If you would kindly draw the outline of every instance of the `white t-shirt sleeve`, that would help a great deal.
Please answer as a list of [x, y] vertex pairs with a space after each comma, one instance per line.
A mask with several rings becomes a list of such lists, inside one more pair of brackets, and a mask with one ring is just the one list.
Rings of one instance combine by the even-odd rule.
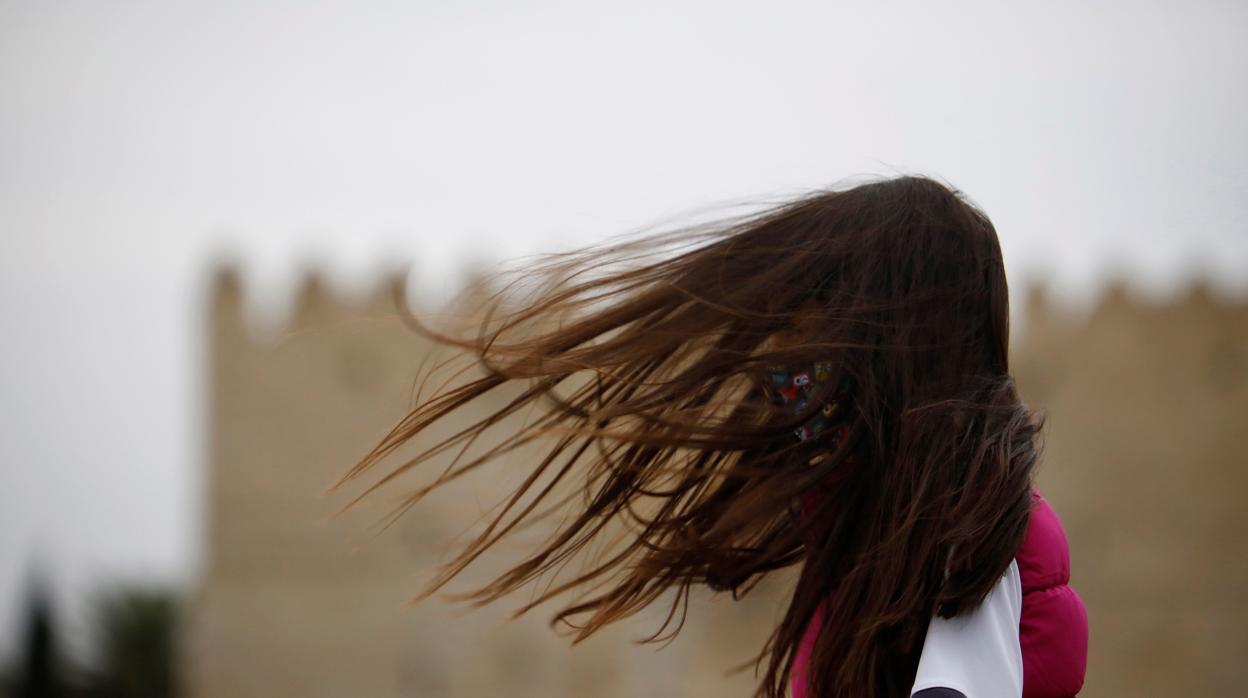
[[1021, 696], [1023, 675], [1021, 647], [1019, 637], [1022, 597], [1020, 575], [1017, 562], [1013, 560], [1007, 571], [978, 608], [971, 612], [951, 619], [933, 618], [926, 635], [912, 693], [931, 688], [947, 688], [959, 691], [969, 698], [996, 698], [1008, 696]]

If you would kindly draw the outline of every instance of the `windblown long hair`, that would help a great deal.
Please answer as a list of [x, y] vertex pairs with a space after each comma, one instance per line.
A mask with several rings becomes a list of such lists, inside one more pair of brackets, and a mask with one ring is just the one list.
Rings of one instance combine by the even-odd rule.
[[[1007, 568], [1026, 534], [1042, 418], [1023, 405], [1009, 370], [1008, 289], [997, 233], [988, 218], [959, 192], [928, 177], [903, 176], [814, 191], [747, 214], [544, 257], [523, 275], [531, 293], [522, 304], [514, 284], [490, 296], [475, 338], [435, 330], [411, 317], [412, 326], [474, 362], [480, 373], [425, 398], [332, 487], [357, 477], [420, 434], [437, 436], [433, 445], [398, 464], [364, 493], [441, 453], [478, 442], [487, 430], [528, 407], [540, 414], [478, 456], [459, 461], [405, 501], [403, 509], [460, 475], [531, 444], [546, 444], [532, 462], [507, 460], [527, 474], [482, 532], [443, 567], [419, 599], [434, 593], [519, 525], [571, 505], [572, 512], [544, 544], [488, 584], [458, 597], [480, 604], [493, 601], [557, 569], [615, 524], [631, 531], [617, 552], [539, 595], [516, 615], [564, 592], [582, 593], [551, 620], [573, 627], [575, 642], [675, 591], [662, 633], [699, 583], [739, 598], [770, 571], [802, 565], [786, 612], [755, 659], [767, 668], [755, 696], [784, 697], [802, 637], [820, 602], [828, 600], [807, 674], [810, 696], [907, 696], [930, 618], [951, 617], [977, 607]], [[765, 389], [770, 369], [816, 362], [831, 367], [839, 427], [801, 442], [793, 431], [832, 396], [796, 414], [778, 410]], [[513, 390], [465, 428], [445, 428], [444, 418], [459, 409], [480, 409], [483, 396], [506, 386]], [[555, 501], [556, 483], [575, 484], [580, 498]]]

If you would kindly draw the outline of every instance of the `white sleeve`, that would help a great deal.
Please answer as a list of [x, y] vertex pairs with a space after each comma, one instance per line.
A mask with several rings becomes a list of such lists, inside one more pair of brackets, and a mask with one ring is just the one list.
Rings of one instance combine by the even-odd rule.
[[931, 688], [947, 688], [957, 690], [969, 698], [993, 698], [1022, 695], [1022, 657], [1019, 636], [1022, 597], [1020, 576], [1017, 561], [1012, 561], [1005, 574], [977, 609], [951, 619], [933, 618], [927, 632], [912, 693]]

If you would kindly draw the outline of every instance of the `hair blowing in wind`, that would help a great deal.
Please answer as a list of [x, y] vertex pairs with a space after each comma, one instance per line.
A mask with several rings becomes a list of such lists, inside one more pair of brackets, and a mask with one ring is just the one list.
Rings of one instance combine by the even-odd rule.
[[[666, 621], [649, 640], [679, 631], [693, 585], [743, 596], [772, 570], [801, 566], [786, 610], [756, 658], [761, 675], [756, 697], [784, 697], [802, 633], [822, 599], [830, 598], [810, 663], [810, 696], [907, 696], [929, 619], [963, 613], [981, 602], [1009, 565], [1026, 534], [1041, 419], [1021, 402], [1009, 369], [1008, 291], [999, 240], [989, 219], [955, 190], [928, 177], [904, 176], [808, 194], [744, 216], [545, 257], [524, 277], [531, 288], [522, 303], [514, 285], [493, 294], [475, 336], [448, 335], [410, 317], [411, 326], [474, 362], [476, 372], [425, 397], [333, 487], [372, 471], [418, 435], [427, 446], [390, 467], [363, 495], [441, 453], [467, 453], [472, 444], [490, 443], [483, 453], [459, 458], [404, 502], [397, 514], [469, 470], [500, 465], [524, 470], [523, 482], [495, 510], [481, 533], [441, 568], [419, 599], [436, 592], [507, 535], [558, 512], [560, 521], [551, 537], [489, 583], [457, 598], [486, 604], [556, 571], [599, 539], [626, 530], [621, 545], [536, 595], [516, 615], [563, 593], [573, 597], [551, 620], [571, 626], [577, 641], [662, 599], [671, 604]], [[838, 398], [834, 428], [800, 441], [793, 431], [832, 398], [830, 391], [799, 413], [780, 411], [766, 394], [770, 369], [812, 362], [826, 366]], [[524, 411], [538, 416], [499, 436], [485, 432]], [[509, 399], [480, 408], [482, 398], [507, 386]], [[476, 417], [449, 428], [446, 418], [461, 409]], [[506, 459], [523, 446], [527, 457]]]

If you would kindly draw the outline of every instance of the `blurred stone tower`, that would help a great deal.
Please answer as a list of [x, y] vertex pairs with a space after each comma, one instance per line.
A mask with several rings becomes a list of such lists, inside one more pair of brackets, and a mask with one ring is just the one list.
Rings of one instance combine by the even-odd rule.
[[1041, 288], [1028, 295], [1024, 333], [1012, 360], [1025, 400], [1049, 413], [1039, 483], [1063, 519], [1071, 542], [1073, 581], [1089, 608], [1091, 639], [1087, 695], [1239, 695], [1248, 677], [1243, 657], [1248, 650], [1248, 509], [1243, 498], [1248, 480], [1248, 301], [1221, 299], [1204, 283], [1194, 284], [1166, 303], [1136, 299], [1127, 284], [1114, 282], [1086, 318], [1073, 318], [1051, 306]]
[[[750, 670], [725, 678], [724, 671], [751, 658], [767, 637], [786, 597], [783, 574], [748, 602], [698, 598], [677, 641], [660, 651], [629, 642], [654, 630], [664, 608], [571, 648], [546, 625], [552, 606], [508, 623], [507, 614], [524, 600], [470, 611], [432, 599], [407, 610], [399, 605], [416, 592], [447, 541], [493, 504], [503, 482], [481, 479], [416, 506], [377, 539], [361, 536], [364, 526], [380, 519], [405, 490], [400, 487], [336, 519], [328, 518], [344, 499], [323, 499], [319, 493], [372, 446], [406, 411], [419, 364], [433, 348], [399, 322], [391, 297], [398, 280], [385, 280], [374, 295], [354, 302], [334, 297], [313, 274], [303, 285], [288, 329], [277, 342], [261, 346], [244, 329], [240, 284], [232, 271], [220, 272], [211, 299], [204, 575], [194, 600], [184, 654], [188, 693], [194, 698], [453, 696], [472, 697], [749, 696], [755, 684]], [[1048, 413], [1040, 485], [1067, 525], [1072, 545], [1073, 582], [1088, 604], [1092, 629], [1087, 695], [1233, 695], [1248, 681], [1241, 657], [1248, 649], [1248, 569], [1242, 539], [1248, 518], [1240, 497], [1248, 480], [1248, 305], [1219, 300], [1201, 286], [1170, 304], [1141, 303], [1119, 284], [1082, 320], [1050, 305], [1041, 289], [1026, 292], [1026, 326], [1017, 330], [1012, 362], [1026, 401]]]
[[[189, 694], [195, 698], [279, 697], [496, 696], [707, 696], [749, 694], [753, 681], [748, 671], [724, 679], [724, 671], [753, 657], [770, 631], [775, 595], [765, 591], [750, 603], [700, 599], [679, 639], [661, 651], [631, 643], [658, 628], [663, 608], [572, 647], [546, 625], [556, 606], [544, 606], [510, 623], [506, 617], [526, 599], [475, 610], [431, 599], [406, 610], [400, 605], [418, 591], [446, 544], [498, 500], [508, 482], [506, 466], [421, 502], [381, 535], [371, 539], [364, 528], [382, 519], [406, 488], [382, 489], [339, 518], [329, 518], [347, 498], [321, 498], [320, 492], [372, 447], [406, 413], [419, 366], [434, 349], [400, 322], [392, 298], [400, 280], [384, 280], [373, 295], [354, 302], [336, 297], [312, 274], [300, 291], [289, 326], [276, 343], [260, 344], [245, 329], [239, 280], [227, 269], [215, 281], [210, 311], [209, 417], [206, 492], [208, 497], [204, 573], [194, 599], [184, 658]], [[487, 581], [488, 563], [452, 591]]]

